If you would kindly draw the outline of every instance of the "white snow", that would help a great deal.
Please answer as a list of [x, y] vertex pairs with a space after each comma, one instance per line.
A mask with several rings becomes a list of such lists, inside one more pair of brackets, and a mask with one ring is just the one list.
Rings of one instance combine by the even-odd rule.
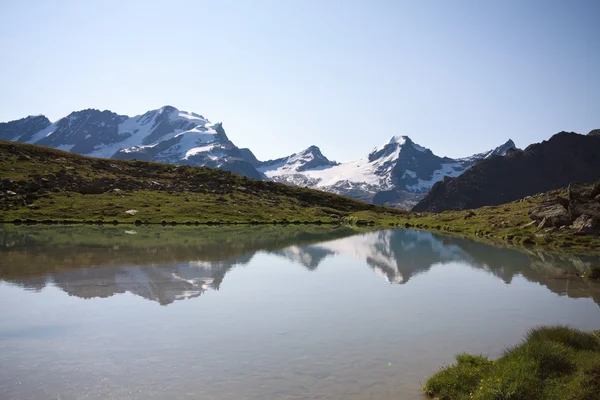
[[403, 178], [407, 177], [408, 176], [414, 178], [416, 177], [416, 173], [413, 171], [409, 170], [405, 170], [404, 175], [403, 173]]
[[407, 137], [405, 136], [393, 136], [388, 143], [389, 144], [391, 144], [396, 143], [400, 145], [404, 145], [406, 142]]
[[429, 149], [427, 149], [417, 144], [413, 143], [414, 148], [419, 151], [421, 152], [425, 152]]
[[200, 123], [203, 125], [209, 124], [210, 122], [199, 115], [194, 113], [190, 113], [183, 111], [179, 111], [175, 116], [171, 116], [172, 119], [177, 117], [186, 119], [191, 120], [191, 121]]
[[408, 191], [421, 192], [425, 192], [429, 191], [434, 184], [442, 180], [446, 176], [455, 177], [460, 175], [464, 170], [462, 169], [458, 170], [454, 167], [459, 167], [462, 165], [459, 163], [449, 163], [445, 164], [442, 164], [442, 168], [434, 171], [431, 179], [429, 180], [418, 179], [418, 183], [414, 185], [407, 186]]
[[210, 152], [216, 146], [214, 145], [206, 145], [208, 146], [197, 147], [189, 149], [185, 154], [184, 160], [185, 158], [186, 160], [190, 157], [200, 153], [206, 152]]
[[127, 152], [134, 152], [143, 150], [144, 148], [153, 147], [162, 141], [169, 140], [175, 137], [181, 137], [179, 143], [171, 149], [169, 149], [168, 155], [179, 155], [183, 158], [190, 149], [197, 148], [199, 144], [207, 143], [215, 141], [217, 132], [209, 125], [209, 121], [199, 116], [181, 111], [172, 112], [169, 116], [170, 120], [184, 119], [188, 122], [197, 124], [195, 127], [187, 131], [177, 129], [162, 136], [149, 144], [143, 145], [144, 139], [151, 134], [157, 118], [164, 110], [164, 108], [129, 118], [120, 124], [118, 128], [119, 134], [132, 134], [129, 137], [122, 141], [115, 143], [97, 146], [95, 150], [87, 155], [91, 156], [108, 158], [112, 156], [120, 150]]
[[[367, 158], [362, 159], [354, 162], [344, 163], [332, 166], [319, 167], [299, 173], [297, 171], [297, 164], [301, 157], [294, 155], [287, 161], [285, 160], [277, 164], [266, 167], [259, 168], [266, 176], [277, 180], [279, 176], [288, 181], [290, 175], [295, 175], [299, 174], [317, 182], [315, 186], [321, 188], [331, 186], [343, 181], [372, 185], [380, 185], [385, 186], [391, 184], [389, 174], [387, 174], [392, 167], [392, 162], [398, 159], [401, 148], [401, 146], [397, 146], [395, 150], [390, 154], [384, 157], [379, 158], [370, 162]], [[380, 169], [389, 162], [388, 171]], [[305, 156], [304, 162], [308, 158], [312, 159], [312, 154]], [[377, 170], [381, 175], [388, 175], [384, 178], [376, 174]], [[391, 140], [403, 140], [405, 139], [396, 137]], [[395, 141], [392, 143], [399, 143]]]
[[[31, 139], [26, 142], [28, 143], [35, 143], [44, 138], [51, 135], [56, 129], [56, 123], [52, 124], [33, 135]], [[18, 141], [18, 137], [12, 140], [17, 141]]]

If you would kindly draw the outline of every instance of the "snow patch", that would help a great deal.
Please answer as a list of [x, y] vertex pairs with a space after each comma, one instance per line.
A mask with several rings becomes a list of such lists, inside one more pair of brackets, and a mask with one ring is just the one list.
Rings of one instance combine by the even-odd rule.
[[429, 191], [434, 184], [442, 180], [446, 176], [454, 177], [459, 176], [463, 171], [461, 163], [448, 163], [446, 164], [441, 164], [442, 168], [435, 170], [431, 179], [429, 180], [418, 179], [418, 183], [414, 185], [407, 185], [406, 189], [410, 191], [423, 193]]
[[[52, 123], [52, 124], [33, 135], [31, 139], [26, 142], [31, 144], [35, 143], [44, 138], [53, 134], [56, 129], [57, 128], [56, 123]], [[14, 141], [18, 141], [18, 137], [14, 139], [12, 140]]]

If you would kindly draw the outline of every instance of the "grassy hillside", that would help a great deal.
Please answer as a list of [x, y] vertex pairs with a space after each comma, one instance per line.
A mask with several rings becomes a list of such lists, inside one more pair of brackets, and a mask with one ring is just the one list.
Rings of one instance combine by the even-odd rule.
[[[600, 253], [600, 237], [592, 235], [577, 235], [571, 230], [538, 229], [538, 225], [529, 217], [529, 211], [550, 196], [555, 195], [566, 197], [565, 189], [527, 197], [523, 199], [499, 206], [487, 206], [472, 210], [456, 211], [447, 211], [440, 213], [421, 213], [413, 212], [395, 217], [394, 221], [404, 227], [435, 231], [469, 238], [495, 244], [519, 246], [535, 246], [554, 250], [593, 253]], [[354, 217], [360, 217], [362, 213], [358, 213]]]
[[228, 172], [214, 169], [147, 162], [92, 158], [39, 146], [0, 141], [0, 222], [19, 220], [44, 221], [109, 222], [180, 223], [211, 223], [336, 222], [360, 211], [375, 213], [381, 217], [392, 217], [403, 212], [365, 203], [329, 193], [270, 182], [257, 181]]
[[497, 244], [520, 246], [534, 246], [563, 251], [600, 252], [600, 238], [596, 236], [576, 235], [570, 230], [539, 230], [528, 214], [531, 209], [539, 204], [549, 195], [566, 195], [564, 190], [532, 196], [500, 206], [488, 206], [473, 210], [444, 212], [438, 214], [410, 212], [381, 207], [325, 192], [271, 182], [257, 181], [221, 170], [147, 162], [91, 158], [39, 146], [0, 141], [0, 222], [27, 221], [50, 222], [55, 221], [119, 223], [205, 224], [250, 223], [366, 223], [382, 226], [394, 226], [442, 232]]

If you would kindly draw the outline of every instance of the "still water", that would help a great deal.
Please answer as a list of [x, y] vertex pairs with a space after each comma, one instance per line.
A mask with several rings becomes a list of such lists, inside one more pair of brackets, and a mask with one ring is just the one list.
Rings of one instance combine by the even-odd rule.
[[516, 344], [528, 329], [541, 324], [565, 324], [586, 330], [600, 329], [600, 287], [567, 274], [582, 271], [599, 259], [532, 252], [526, 253], [418, 231], [390, 230], [357, 233], [349, 228], [285, 227], [140, 228], [100, 227], [0, 227], [0, 399], [422, 399], [419, 388], [424, 380], [460, 352], [482, 353], [496, 358], [506, 347]]

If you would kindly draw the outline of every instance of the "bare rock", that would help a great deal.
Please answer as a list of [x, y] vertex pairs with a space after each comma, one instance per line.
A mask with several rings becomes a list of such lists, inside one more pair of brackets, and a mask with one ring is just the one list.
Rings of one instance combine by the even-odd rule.
[[600, 230], [600, 220], [585, 214], [580, 216], [574, 221], [572, 226], [575, 231], [575, 234], [580, 235], [586, 235], [599, 234]]
[[537, 228], [537, 230], [541, 230], [551, 225], [548, 218], [544, 217], [540, 223], [539, 224]]
[[575, 203], [587, 202], [594, 197], [592, 195], [595, 185], [592, 185], [579, 182], [571, 182], [568, 187], [568, 196], [570, 205], [573, 205]]
[[572, 218], [564, 204], [568, 201], [567, 200], [558, 196], [550, 196], [544, 200], [536, 207], [530, 210], [529, 214], [532, 219], [540, 222], [539, 229], [552, 226], [559, 227], [565, 225], [570, 225], [572, 222]]

